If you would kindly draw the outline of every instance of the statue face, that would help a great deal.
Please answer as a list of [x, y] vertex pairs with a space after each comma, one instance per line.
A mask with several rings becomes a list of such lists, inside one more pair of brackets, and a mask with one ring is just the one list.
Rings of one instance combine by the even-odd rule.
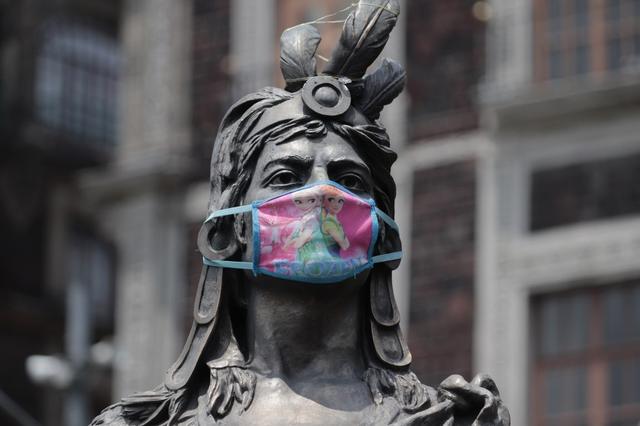
[[[261, 200], [277, 196], [300, 187], [322, 181], [331, 180], [343, 186], [356, 194], [367, 198], [373, 196], [373, 181], [369, 168], [349, 143], [333, 133], [329, 132], [324, 137], [312, 139], [302, 137], [277, 145], [272, 142], [267, 143], [257, 161], [254, 172], [242, 204], [248, 204], [256, 200]], [[295, 202], [302, 213], [321, 206], [322, 198], [311, 195], [296, 198]], [[335, 197], [333, 202], [327, 201], [331, 207], [331, 211], [337, 213], [342, 208], [340, 197]], [[243, 257], [246, 261], [252, 259], [252, 244], [247, 244]], [[251, 226], [245, 227], [247, 234], [246, 240], [251, 241]], [[366, 278], [369, 271], [359, 274]], [[269, 278], [257, 277], [261, 279], [271, 279]]]
[[[349, 143], [333, 133], [329, 132], [325, 137], [316, 139], [300, 138], [278, 145], [271, 142], [266, 144], [257, 162], [255, 170], [245, 196], [243, 204], [272, 197], [302, 186], [325, 180], [331, 180], [337, 182], [356, 194], [363, 196], [373, 196], [373, 184], [370, 170]], [[316, 207], [319, 200], [300, 200], [307, 201], [311, 208]]]

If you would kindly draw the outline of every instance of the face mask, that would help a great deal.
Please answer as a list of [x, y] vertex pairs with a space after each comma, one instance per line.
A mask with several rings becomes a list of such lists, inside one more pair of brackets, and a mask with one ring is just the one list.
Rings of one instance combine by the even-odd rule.
[[303, 187], [269, 199], [242, 206], [215, 211], [207, 219], [240, 213], [251, 212], [253, 231], [253, 262], [202, 259], [204, 263], [211, 266], [251, 270], [256, 274], [263, 274], [283, 279], [315, 283], [333, 283], [342, 281], [372, 267], [376, 263], [401, 259], [402, 251], [372, 256], [381, 224], [380, 219], [398, 233], [398, 226], [390, 217], [375, 206], [374, 200], [361, 198], [335, 182], [327, 181]]

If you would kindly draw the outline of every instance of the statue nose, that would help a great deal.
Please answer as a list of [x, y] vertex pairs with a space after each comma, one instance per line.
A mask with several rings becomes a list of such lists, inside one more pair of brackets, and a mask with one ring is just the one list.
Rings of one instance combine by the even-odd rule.
[[309, 183], [312, 183], [320, 181], [324, 181], [329, 180], [329, 177], [326, 168], [322, 167], [314, 167], [310, 177], [309, 179]]

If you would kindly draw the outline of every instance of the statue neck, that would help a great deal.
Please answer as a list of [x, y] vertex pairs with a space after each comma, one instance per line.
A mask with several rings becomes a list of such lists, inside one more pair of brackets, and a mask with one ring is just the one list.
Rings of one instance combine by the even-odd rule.
[[333, 285], [321, 285], [294, 283], [270, 280], [255, 283], [249, 283], [249, 309], [247, 325], [248, 348], [252, 353], [251, 366], [262, 374], [281, 378], [285, 380], [314, 380], [322, 379], [347, 380], [363, 377], [364, 365], [362, 353], [361, 323], [360, 283], [345, 283]]

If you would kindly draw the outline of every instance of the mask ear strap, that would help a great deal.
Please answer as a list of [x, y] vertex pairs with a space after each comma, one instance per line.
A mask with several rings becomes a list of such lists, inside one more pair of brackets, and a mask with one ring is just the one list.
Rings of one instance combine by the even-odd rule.
[[377, 214], [382, 218], [385, 223], [386, 223], [393, 229], [397, 232], [399, 232], [399, 228], [396, 222], [388, 215], [377, 207], [375, 209]]
[[[393, 252], [377, 255], [372, 257], [371, 259], [373, 263], [380, 263], [389, 261], [400, 260], [402, 257], [402, 251]], [[375, 209], [377, 214], [381, 217], [384, 222], [397, 232], [399, 232], [399, 228], [396, 222], [388, 215], [377, 207]]]
[[397, 252], [393, 252], [374, 256], [371, 259], [373, 263], [378, 263], [396, 260], [400, 260], [402, 257], [402, 251], [395, 251]]
[[210, 266], [220, 267], [225, 268], [242, 269], [253, 270], [253, 262], [235, 261], [223, 260], [209, 259], [203, 256], [203, 264]]
[[204, 222], [207, 222], [214, 218], [228, 215], [235, 214], [243, 213], [252, 211], [252, 204], [248, 204], [246, 205], [234, 207], [218, 210], [210, 214]]
[[[222, 268], [245, 269], [253, 270], [253, 267], [251, 262], [225, 260], [221, 259], [211, 259], [203, 256], [203, 264], [206, 265]], [[254, 205], [250, 204], [234, 207], [218, 210], [210, 214], [205, 221], [205, 224], [214, 218], [235, 214], [251, 212]]]

